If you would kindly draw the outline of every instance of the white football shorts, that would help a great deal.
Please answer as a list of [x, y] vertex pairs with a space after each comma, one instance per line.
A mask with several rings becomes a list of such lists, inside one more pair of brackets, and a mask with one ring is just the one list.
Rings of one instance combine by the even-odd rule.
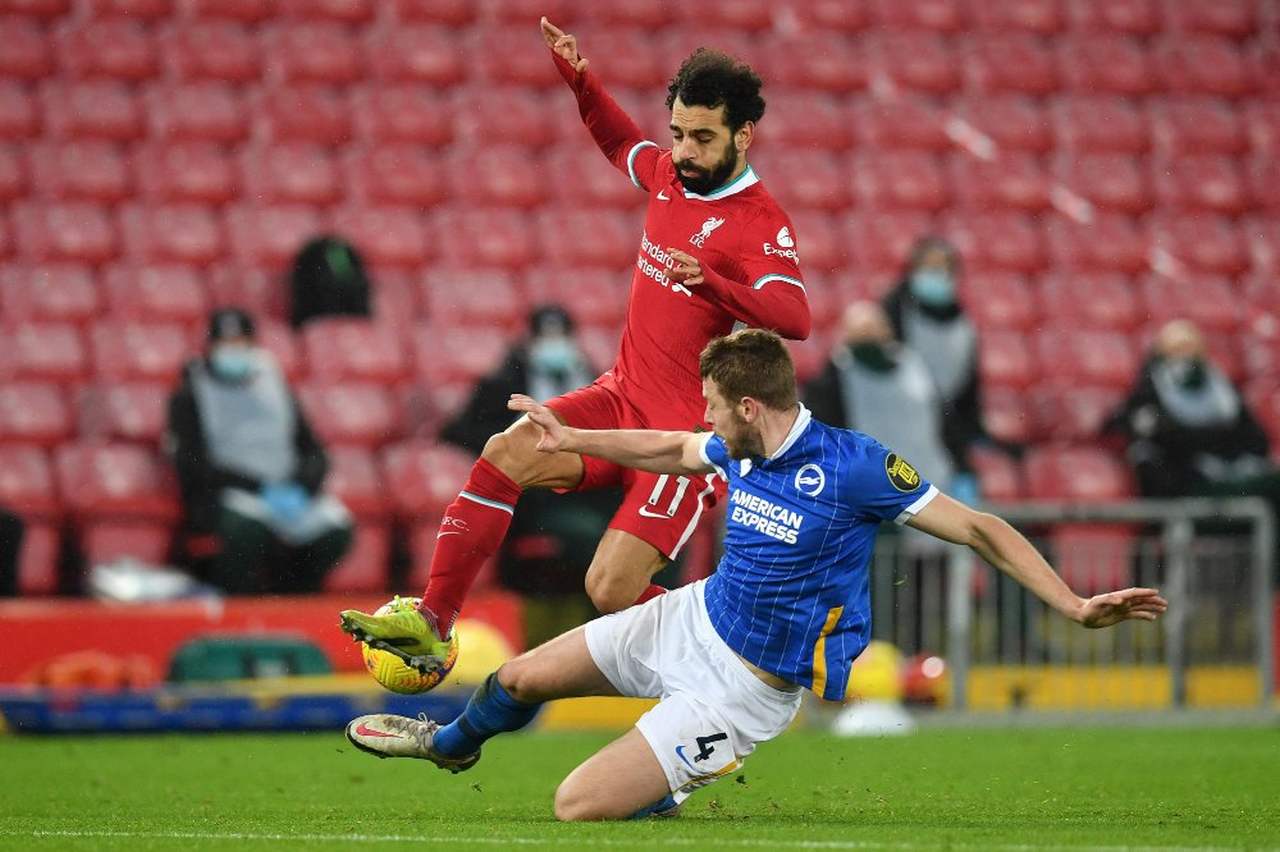
[[735, 771], [759, 743], [772, 739], [786, 730], [798, 712], [802, 695], [801, 687], [781, 691], [761, 681], [713, 630], [703, 598], [704, 580], [668, 592], [637, 606], [593, 620], [586, 625], [586, 643], [596, 665], [621, 695], [661, 699], [635, 723], [662, 766], [676, 802], [682, 801], [693, 791]]

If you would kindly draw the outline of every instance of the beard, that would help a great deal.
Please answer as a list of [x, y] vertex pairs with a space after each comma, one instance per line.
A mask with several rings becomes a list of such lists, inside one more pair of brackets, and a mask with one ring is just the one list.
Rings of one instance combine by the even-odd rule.
[[737, 460], [755, 457], [761, 457], [765, 455], [762, 435], [743, 420], [735, 418], [735, 427], [732, 434], [726, 434], [722, 436], [730, 457]]
[[[738, 166], [738, 153], [731, 141], [724, 157], [717, 165], [709, 169], [705, 169], [687, 162], [676, 163], [676, 175], [686, 190], [697, 195], [707, 195], [722, 186]], [[686, 169], [697, 173], [690, 178], [681, 172]]]

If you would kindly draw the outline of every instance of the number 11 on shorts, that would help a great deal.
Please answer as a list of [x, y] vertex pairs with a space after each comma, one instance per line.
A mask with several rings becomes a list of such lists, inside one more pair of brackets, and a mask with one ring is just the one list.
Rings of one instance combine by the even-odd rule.
[[646, 504], [637, 510], [641, 516], [653, 518], [670, 518], [675, 516], [679, 505], [691, 481], [688, 477], [682, 475], [675, 478], [676, 486], [670, 501], [664, 510], [657, 509], [661, 502], [663, 493], [666, 488], [668, 481], [672, 479], [671, 474], [662, 474], [658, 478]]

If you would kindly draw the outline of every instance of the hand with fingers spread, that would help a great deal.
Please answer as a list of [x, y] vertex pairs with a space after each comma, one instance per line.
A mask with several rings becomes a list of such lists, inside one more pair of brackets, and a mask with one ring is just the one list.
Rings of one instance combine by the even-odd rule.
[[1154, 621], [1167, 610], [1168, 604], [1155, 588], [1129, 588], [1097, 595], [1084, 601], [1080, 606], [1077, 619], [1083, 626], [1090, 628], [1098, 628], [1110, 626], [1125, 620], [1141, 620]]
[[667, 251], [675, 264], [667, 273], [670, 279], [686, 287], [693, 287], [703, 284], [705, 281], [699, 260], [686, 252], [669, 246]]
[[572, 66], [577, 73], [582, 73], [587, 67], [589, 61], [579, 55], [575, 36], [567, 34], [549, 22], [545, 16], [540, 20], [541, 30], [547, 45], [550, 49]]
[[566, 427], [561, 423], [550, 408], [523, 394], [511, 394], [508, 404], [508, 409], [526, 414], [530, 420], [541, 428], [542, 434], [535, 448], [540, 452], [552, 453], [567, 449], [565, 445], [568, 437]]

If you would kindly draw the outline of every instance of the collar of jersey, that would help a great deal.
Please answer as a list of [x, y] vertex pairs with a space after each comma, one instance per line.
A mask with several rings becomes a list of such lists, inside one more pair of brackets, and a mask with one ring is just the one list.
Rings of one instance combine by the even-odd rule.
[[731, 182], [708, 194], [701, 195], [684, 190], [683, 194], [686, 199], [705, 201], [713, 201], [725, 198], [742, 191], [759, 182], [759, 178], [749, 163], [742, 173]]
[[782, 443], [775, 452], [762, 460], [766, 462], [776, 460], [788, 451], [793, 444], [797, 441], [807, 428], [811, 420], [811, 413], [803, 403], [799, 403], [799, 413], [790, 431]]

